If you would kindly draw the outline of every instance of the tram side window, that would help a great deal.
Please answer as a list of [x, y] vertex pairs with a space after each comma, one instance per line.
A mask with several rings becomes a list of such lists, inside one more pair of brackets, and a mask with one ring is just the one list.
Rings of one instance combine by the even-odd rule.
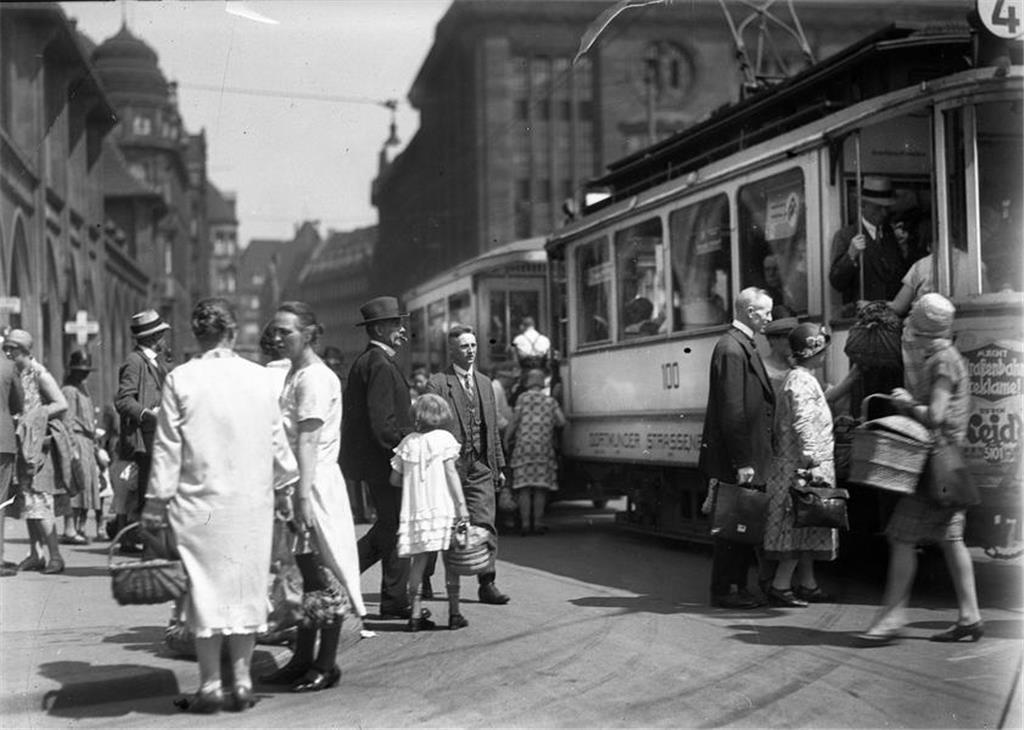
[[806, 202], [802, 169], [796, 168], [739, 188], [738, 199], [741, 288], [756, 286], [765, 289], [772, 297], [777, 315], [786, 316], [808, 313], [808, 284], [806, 218]]
[[731, 316], [731, 245], [728, 197], [724, 193], [672, 212], [669, 217], [669, 223], [672, 258], [672, 295], [675, 331], [689, 330], [728, 323]]
[[1024, 223], [1021, 206], [1024, 195], [1022, 180], [1024, 168], [1024, 141], [1021, 136], [1022, 114], [1020, 101], [987, 102], [976, 106], [979, 199], [980, 251], [983, 264], [982, 292], [1024, 292], [1024, 272], [1022, 268], [1022, 227]]
[[620, 340], [655, 334], [666, 331], [667, 322], [662, 226], [660, 218], [652, 218], [616, 233], [615, 239], [616, 271], [618, 279], [619, 312], [618, 325]]
[[605, 237], [582, 245], [576, 253], [577, 275], [577, 292], [578, 300], [577, 339], [580, 344], [592, 343], [610, 340], [609, 312], [612, 270], [612, 265], [609, 257], [608, 242]]
[[448, 311], [450, 322], [470, 325], [474, 325], [471, 307], [471, 299], [469, 291], [461, 291], [449, 296], [448, 301]]

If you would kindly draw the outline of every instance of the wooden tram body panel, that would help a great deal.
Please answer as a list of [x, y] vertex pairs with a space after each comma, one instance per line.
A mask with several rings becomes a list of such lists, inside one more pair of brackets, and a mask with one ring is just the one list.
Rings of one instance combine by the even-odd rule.
[[[851, 216], [856, 164], [864, 174], [886, 174], [928, 212], [935, 286], [957, 302], [956, 340], [971, 369], [974, 398], [966, 453], [985, 496], [983, 504], [972, 512], [968, 535], [977, 545], [1000, 546], [1020, 537], [1024, 286], [1016, 269], [1000, 285], [988, 282], [1004, 275], [1002, 261], [1020, 257], [1021, 151], [1001, 116], [1007, 110], [1019, 125], [1023, 69], [1016, 65], [1000, 77], [989, 68], [943, 72], [856, 103], [716, 159], [673, 171], [672, 145], [686, 149], [686, 134], [626, 161], [600, 182], [613, 188], [612, 202], [548, 238], [549, 257], [565, 261], [567, 288], [566, 355], [561, 364], [569, 426], [563, 443], [568, 475], [625, 489], [630, 500], [619, 522], [630, 529], [697, 540], [707, 539], [707, 521], [698, 508], [706, 489], [696, 470], [711, 351], [731, 318], [731, 300], [744, 285], [765, 285], [771, 256], [784, 279], [799, 287], [794, 310], [799, 317], [832, 323], [834, 343], [820, 376], [824, 382], [838, 382], [849, 369], [843, 349], [851, 325], [828, 281], [832, 234]], [[983, 224], [983, 197], [998, 184], [1011, 239], [994, 245]], [[904, 42], [924, 54], [929, 37], [903, 36], [877, 39], [846, 58], [862, 58], [870, 75], [872, 52], [885, 54]], [[632, 168], [656, 167], [663, 157], [669, 180], [643, 187]], [[854, 499], [873, 501], [877, 493], [854, 485]], [[967, 239], [965, 256], [953, 251], [957, 238]], [[876, 521], [853, 528], [876, 532]], [[797, 76], [787, 93], [806, 82]], [[615, 196], [616, 182], [630, 190]]]

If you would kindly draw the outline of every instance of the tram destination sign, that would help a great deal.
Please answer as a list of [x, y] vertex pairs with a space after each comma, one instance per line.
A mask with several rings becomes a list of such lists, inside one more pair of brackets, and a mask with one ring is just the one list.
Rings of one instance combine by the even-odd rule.
[[663, 418], [637, 417], [615, 417], [574, 420], [571, 428], [567, 430], [565, 447], [567, 454], [580, 459], [644, 462], [683, 466], [695, 466], [698, 460], [700, 440], [703, 426], [702, 420], [694, 417], [675, 416]]

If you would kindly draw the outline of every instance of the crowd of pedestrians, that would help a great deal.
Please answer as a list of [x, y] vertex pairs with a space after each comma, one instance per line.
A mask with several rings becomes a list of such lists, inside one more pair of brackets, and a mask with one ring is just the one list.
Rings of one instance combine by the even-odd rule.
[[[338, 658], [342, 621], [367, 617], [359, 575], [381, 562], [379, 617], [404, 620], [410, 633], [437, 628], [422, 600], [434, 596], [430, 581], [438, 558], [444, 563], [448, 630], [465, 628], [459, 574], [444, 557], [457, 533], [475, 531], [486, 547], [486, 565], [476, 573], [479, 602], [501, 606], [511, 600], [497, 585], [498, 494], [513, 493], [521, 535], [545, 534], [545, 503], [558, 486], [557, 431], [567, 424], [548, 370], [551, 344], [528, 316], [512, 345], [522, 375], [505, 385], [479, 371], [477, 333], [468, 325], [453, 323], [447, 331], [448, 366], [439, 373], [415, 365], [408, 381], [397, 360], [409, 333], [397, 298], [382, 295], [359, 308], [367, 345], [345, 372], [340, 351], [319, 345], [323, 330], [311, 308], [302, 302], [281, 303], [260, 339], [264, 367], [234, 353], [238, 325], [229, 302], [208, 298], [196, 304], [190, 324], [200, 354], [171, 370], [166, 351], [167, 323], [151, 308], [130, 318], [134, 347], [119, 370], [117, 395], [100, 420], [88, 386], [93, 361], [85, 349], [70, 353], [63, 389], [33, 355], [33, 337], [19, 328], [4, 335], [0, 375], [0, 499], [28, 522], [29, 555], [18, 563], [3, 561], [2, 576], [37, 570], [50, 575], [65, 570], [60, 544], [88, 544], [88, 517], [95, 518], [94, 540], [118, 536], [120, 552], [151, 555], [152, 532], [171, 530], [191, 585], [175, 614], [192, 635], [201, 677], [197, 693], [178, 702], [188, 712], [244, 711], [254, 704], [250, 666], [255, 638], [268, 630], [268, 577], [276, 542], [285, 542], [294, 554], [309, 557], [326, 585], [318, 619], [298, 622], [290, 661], [258, 679], [302, 693], [330, 689], [342, 679]], [[699, 466], [710, 487], [704, 512], [712, 512], [721, 485], [742, 485], [766, 494], [764, 538], [758, 545], [717, 534], [714, 539], [710, 603], [740, 611], [765, 604], [793, 609], [835, 600], [818, 582], [814, 563], [837, 558], [839, 534], [835, 527], [794, 527], [789, 489], [798, 471], [815, 483], [836, 484], [832, 407], [844, 388], [824, 389], [815, 374], [831, 343], [826, 326], [788, 316], [774, 319], [769, 292], [750, 286], [736, 297], [733, 322], [713, 348]], [[955, 309], [943, 296], [900, 282], [912, 253], [887, 239], [885, 181], [868, 179], [862, 226], [837, 233], [831, 280], [846, 302], [857, 304], [851, 281], [858, 266], [871, 266], [872, 296], [887, 299], [900, 316], [909, 312], [904, 334], [905, 387], [892, 391], [893, 407], [958, 444], [965, 434], [969, 388], [967, 371], [950, 338]], [[959, 621], [933, 640], [979, 639], [984, 632], [963, 535], [964, 512], [908, 496], [900, 501], [887, 530], [892, 554], [884, 607], [860, 639], [863, 645], [889, 644], [899, 636], [916, 565], [916, 545], [927, 540], [942, 545], [959, 599]], [[364, 493], [368, 493], [376, 519], [357, 541], [355, 524], [365, 517]], [[765, 334], [770, 352], [763, 359], [754, 341]], [[748, 586], [749, 568], [756, 563], [758, 592]], [[222, 648], [229, 656], [230, 673], [222, 676]], [[302, 562], [307, 594], [313, 581]]]

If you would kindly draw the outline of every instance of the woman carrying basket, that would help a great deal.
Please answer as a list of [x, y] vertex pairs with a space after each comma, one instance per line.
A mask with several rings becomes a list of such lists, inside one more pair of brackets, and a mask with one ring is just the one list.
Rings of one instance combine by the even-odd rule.
[[[857, 637], [862, 646], [888, 645], [898, 638], [905, 622], [905, 614], [917, 565], [916, 545], [923, 542], [939, 542], [950, 571], [958, 601], [959, 619], [951, 628], [930, 637], [932, 641], [951, 642], [966, 638], [976, 642], [983, 635], [984, 629], [979, 610], [971, 558], [963, 540], [966, 510], [954, 507], [942, 507], [917, 494], [901, 497], [886, 530], [890, 545], [889, 569], [883, 607], [868, 630]], [[904, 349], [907, 362], [914, 365], [905, 371], [907, 389], [900, 388], [893, 391], [892, 398], [900, 412], [920, 422], [954, 444], [961, 445], [966, 434], [970, 400], [969, 375], [966, 364], [951, 340], [955, 306], [938, 293], [927, 293], [916, 301], [905, 324]], [[917, 353], [914, 357], [906, 357], [907, 345], [915, 346]]]
[[[271, 553], [274, 505], [287, 510], [287, 496], [273, 490], [294, 481], [299, 476], [285, 437], [280, 411], [264, 368], [236, 355], [232, 350], [237, 329], [234, 311], [228, 302], [218, 298], [201, 300], [192, 311], [191, 327], [202, 354], [169, 373], [164, 387], [154, 443], [152, 467], [142, 519], [145, 528], [171, 526], [191, 585], [184, 609], [186, 623], [194, 633], [201, 685], [196, 695], [175, 703], [188, 712], [213, 713], [223, 708], [241, 711], [254, 705], [250, 667], [256, 634], [267, 629], [266, 585]], [[225, 636], [235, 678], [227, 700], [221, 685], [220, 657]]]

